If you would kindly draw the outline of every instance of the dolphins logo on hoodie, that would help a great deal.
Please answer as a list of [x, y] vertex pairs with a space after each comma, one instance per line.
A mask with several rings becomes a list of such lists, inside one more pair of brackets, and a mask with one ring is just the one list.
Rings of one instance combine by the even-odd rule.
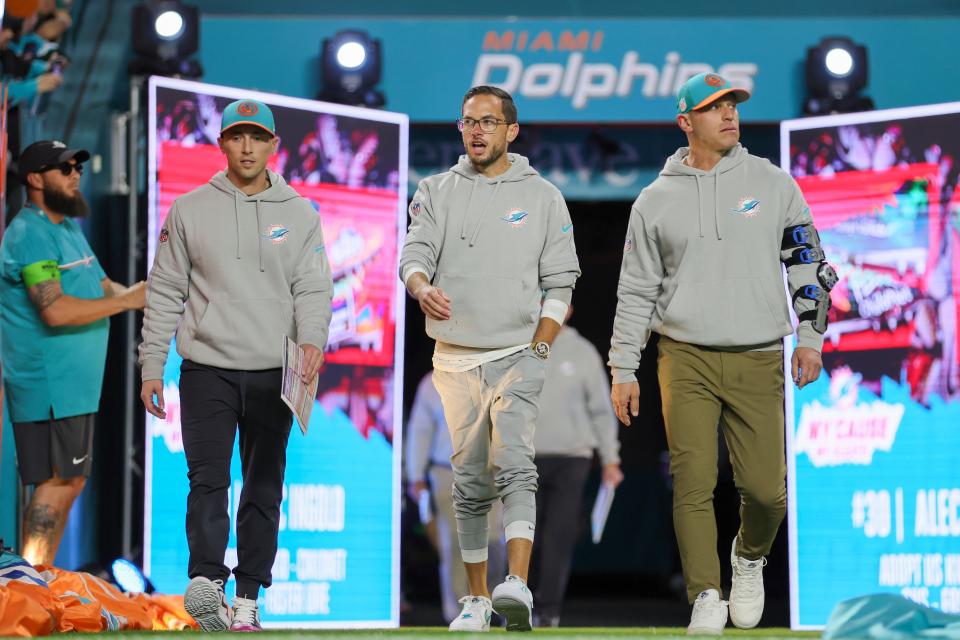
[[744, 215], [744, 217], [751, 217], [756, 216], [759, 212], [760, 201], [751, 196], [747, 196], [739, 200], [737, 207], [731, 210], [732, 213], [739, 213]]
[[289, 229], [281, 225], [275, 225], [268, 226], [267, 232], [263, 235], [264, 239], [268, 239], [275, 244], [281, 244], [286, 242]]
[[511, 225], [512, 227], [517, 228], [525, 224], [528, 214], [525, 210], [518, 208], [514, 208], [507, 212], [505, 216], [501, 217], [501, 219]]

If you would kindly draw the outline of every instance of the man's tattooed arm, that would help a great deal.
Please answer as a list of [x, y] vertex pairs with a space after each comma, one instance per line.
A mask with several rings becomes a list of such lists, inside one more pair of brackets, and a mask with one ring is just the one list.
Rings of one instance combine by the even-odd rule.
[[36, 307], [38, 311], [42, 312], [51, 305], [58, 299], [64, 295], [60, 281], [56, 280], [47, 280], [30, 287], [27, 291], [29, 297]]

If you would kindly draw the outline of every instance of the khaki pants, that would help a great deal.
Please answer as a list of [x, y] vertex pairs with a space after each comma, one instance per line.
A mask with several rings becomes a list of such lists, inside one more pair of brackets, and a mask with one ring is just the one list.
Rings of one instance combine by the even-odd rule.
[[678, 342], [662, 336], [659, 343], [658, 368], [666, 433], [670, 452], [670, 470], [674, 486], [673, 513], [688, 598], [691, 603], [701, 591], [712, 588], [721, 593], [716, 521], [712, 502], [717, 479], [718, 448], [717, 427], [722, 427], [728, 447], [735, 481], [741, 497], [738, 555], [752, 560], [768, 554], [786, 510], [784, 434], [783, 355], [782, 351], [738, 352], [721, 351]]

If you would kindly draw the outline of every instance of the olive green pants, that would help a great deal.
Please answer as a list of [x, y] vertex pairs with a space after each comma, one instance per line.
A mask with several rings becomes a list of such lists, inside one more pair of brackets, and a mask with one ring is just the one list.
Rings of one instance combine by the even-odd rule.
[[782, 351], [757, 351], [739, 352], [721, 351], [675, 341], [664, 336], [660, 338], [658, 369], [673, 485], [673, 515], [688, 597], [691, 604], [701, 591], [712, 588], [721, 593], [717, 530], [713, 501], [718, 471], [718, 425], [723, 429], [736, 484], [741, 496], [738, 556], [755, 559], [768, 554], [786, 510], [784, 431], [784, 379]]

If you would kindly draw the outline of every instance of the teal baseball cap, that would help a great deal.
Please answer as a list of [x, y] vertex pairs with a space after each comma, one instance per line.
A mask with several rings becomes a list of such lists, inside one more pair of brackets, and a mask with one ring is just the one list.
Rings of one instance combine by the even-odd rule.
[[688, 113], [693, 110], [701, 109], [723, 96], [732, 93], [739, 104], [750, 98], [751, 94], [745, 89], [732, 87], [729, 81], [715, 73], [700, 73], [688, 79], [680, 88], [677, 95], [677, 110], [678, 114]]
[[242, 99], [231, 103], [224, 109], [221, 121], [221, 134], [228, 129], [237, 125], [246, 124], [257, 126], [269, 132], [272, 136], [276, 136], [275, 122], [271, 109], [264, 103], [256, 100]]

